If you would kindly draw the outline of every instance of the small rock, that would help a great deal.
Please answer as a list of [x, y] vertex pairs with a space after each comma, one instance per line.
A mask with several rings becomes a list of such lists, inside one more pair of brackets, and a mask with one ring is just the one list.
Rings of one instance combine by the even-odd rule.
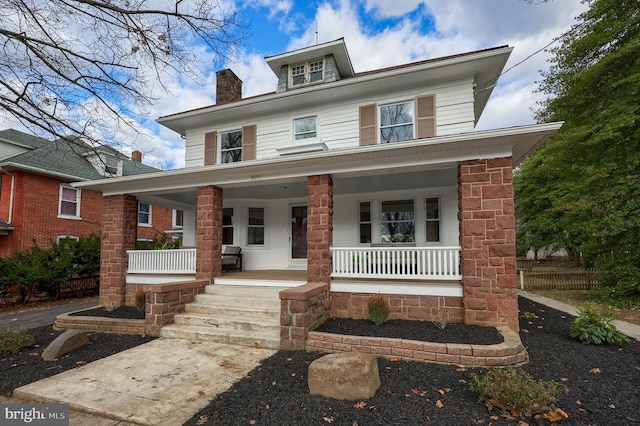
[[312, 362], [308, 370], [308, 385], [311, 394], [343, 400], [352, 400], [367, 399], [373, 397], [380, 385], [377, 358], [370, 354], [351, 352], [326, 355]]
[[51, 361], [56, 359], [65, 354], [90, 343], [88, 338], [85, 332], [80, 330], [67, 330], [49, 344], [42, 354], [42, 358], [46, 361]]

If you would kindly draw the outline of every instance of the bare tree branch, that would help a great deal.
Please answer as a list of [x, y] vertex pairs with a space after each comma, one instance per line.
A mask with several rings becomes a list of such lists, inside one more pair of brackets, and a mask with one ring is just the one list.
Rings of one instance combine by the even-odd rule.
[[0, 0], [0, 112], [12, 117], [42, 135], [58, 137], [80, 136], [89, 142], [115, 144], [105, 136], [119, 126], [136, 132], [131, 120], [144, 117], [145, 110], [158, 96], [152, 92], [155, 86], [167, 91], [165, 83], [176, 76], [198, 80], [203, 77], [199, 66], [206, 62], [198, 53], [207, 51], [207, 63], [222, 63], [244, 37], [243, 27], [237, 20], [237, 13], [230, 0], [183, 0], [161, 2], [153, 0]]

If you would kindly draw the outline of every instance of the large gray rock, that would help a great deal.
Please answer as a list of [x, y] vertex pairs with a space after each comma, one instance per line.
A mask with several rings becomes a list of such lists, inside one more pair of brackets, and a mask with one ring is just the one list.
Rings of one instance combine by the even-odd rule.
[[351, 352], [326, 355], [312, 362], [308, 370], [308, 385], [311, 394], [343, 400], [351, 400], [368, 399], [374, 396], [380, 384], [377, 358], [370, 354]]
[[51, 361], [56, 359], [65, 354], [90, 343], [88, 338], [85, 332], [80, 330], [67, 330], [49, 344], [42, 354], [42, 358], [46, 361]]

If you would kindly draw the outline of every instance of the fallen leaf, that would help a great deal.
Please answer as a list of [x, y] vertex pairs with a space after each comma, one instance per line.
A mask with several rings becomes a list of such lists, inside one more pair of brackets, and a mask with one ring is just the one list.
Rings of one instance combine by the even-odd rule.
[[528, 333], [530, 332], [526, 329], [519, 330], [523, 333]]
[[352, 426], [359, 426], [357, 422], [358, 421], [354, 421], [352, 424]]
[[495, 416], [490, 416], [490, 420], [491, 419], [496, 421], [499, 420], [499, 416], [497, 416], [493, 415]]
[[613, 409], [617, 408], [616, 407], [615, 404], [610, 404], [610, 406], [609, 407]]
[[456, 369], [456, 371], [461, 372], [462, 372], [466, 371], [466, 367], [462, 366], [460, 366]]
[[547, 412], [542, 415], [543, 418], [549, 421], [554, 422], [560, 421], [566, 418], [568, 418], [568, 415], [562, 410], [558, 408], [557, 410]]
[[570, 379], [567, 378], [564, 378], [564, 377], [560, 379], [562, 382], [566, 382]]
[[285, 360], [288, 362], [289, 362], [293, 359], [290, 357]]
[[589, 370], [589, 373], [594, 374], [598, 374], [602, 372], [599, 368], [591, 368], [593, 369]]
[[201, 390], [197, 393], [201, 396], [204, 396], [205, 394], [205, 392]]
[[254, 346], [256, 349], [261, 349], [261, 347], [260, 343], [256, 342], [255, 341]]
[[275, 386], [277, 382], [276, 381], [272, 381], [272, 385], [274, 385]]
[[332, 423], [334, 422], [334, 418], [332, 417], [323, 417], [323, 420], [328, 423]]
[[528, 423], [524, 421], [520, 421], [518, 424], [518, 426], [529, 426], [529, 424]]
[[442, 395], [446, 394], [444, 393], [446, 392], [442, 389], [438, 389], [438, 392]]
[[393, 357], [389, 360], [392, 362], [397, 362], [401, 361], [401, 358], [399, 357]]
[[414, 388], [412, 388], [411, 391], [413, 394], [418, 395], [420, 391]]
[[256, 423], [257, 422], [253, 419], [252, 418], [249, 422], [250, 425], [255, 425]]
[[205, 425], [208, 420], [208, 416], [204, 415], [200, 416], [196, 424], [199, 425]]
[[436, 407], [439, 408], [443, 408], [443, 403], [439, 400], [437, 400], [436, 403]]
[[464, 384], [465, 384], [468, 382], [464, 379], [459, 379], [458, 382]]
[[363, 401], [358, 401], [354, 406], [354, 408], [361, 409], [367, 406], [367, 403]]

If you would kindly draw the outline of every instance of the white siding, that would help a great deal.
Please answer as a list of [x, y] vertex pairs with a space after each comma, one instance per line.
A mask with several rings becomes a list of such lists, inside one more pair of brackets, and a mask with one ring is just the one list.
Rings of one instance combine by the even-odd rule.
[[192, 129], [186, 133], [185, 167], [203, 166], [204, 134], [211, 131], [221, 131], [241, 128], [244, 125], [253, 124], [257, 125], [257, 136], [256, 159], [277, 158], [279, 154], [276, 148], [294, 146], [292, 124], [294, 119], [313, 115], [317, 116], [318, 141], [324, 142], [331, 150], [358, 146], [359, 140], [358, 108], [362, 105], [374, 103], [381, 104], [413, 99], [418, 95], [436, 94], [436, 135], [439, 136], [474, 131], [473, 94], [473, 83], [470, 79], [416, 90], [411, 89], [375, 98], [350, 99], [335, 105], [325, 105], [293, 111], [273, 111], [273, 115], [261, 117], [249, 122], [245, 119], [227, 123], [226, 127]]
[[11, 157], [24, 152], [28, 150], [25, 148], [1, 141], [0, 142], [0, 160]]

